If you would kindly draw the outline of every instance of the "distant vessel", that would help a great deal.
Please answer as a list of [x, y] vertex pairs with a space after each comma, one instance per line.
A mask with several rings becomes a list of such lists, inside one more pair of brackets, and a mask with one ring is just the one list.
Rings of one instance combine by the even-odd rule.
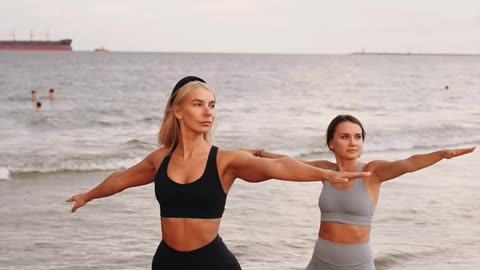
[[33, 40], [33, 32], [30, 33], [30, 40], [16, 40], [15, 33], [14, 31], [11, 35], [12, 35], [12, 40], [0, 40], [0, 50], [4, 50], [11, 51], [15, 50], [24, 51], [72, 51], [72, 39], [65, 39], [54, 41], [49, 41], [49, 33], [46, 34], [47, 40]]
[[98, 48], [94, 48], [96, 49], [93, 51], [98, 52], [108, 52], [110, 51], [106, 49], [102, 46]]
[[27, 51], [31, 50], [60, 51], [73, 51], [71, 46], [72, 40], [70, 39], [64, 39], [56, 41], [37, 41], [29, 40], [31, 41], [26, 40], [22, 41], [20, 40], [4, 41], [0, 41], [0, 50], [9, 50], [7, 51], [14, 50]]

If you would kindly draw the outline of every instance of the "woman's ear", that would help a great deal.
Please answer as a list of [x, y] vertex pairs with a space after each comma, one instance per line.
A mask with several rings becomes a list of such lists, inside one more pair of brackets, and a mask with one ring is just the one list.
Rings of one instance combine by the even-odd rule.
[[329, 148], [332, 152], [334, 149], [333, 144], [331, 139], [328, 143]]
[[176, 105], [174, 105], [174, 115], [178, 120], [182, 120], [183, 116], [182, 110], [181, 110], [180, 106]]

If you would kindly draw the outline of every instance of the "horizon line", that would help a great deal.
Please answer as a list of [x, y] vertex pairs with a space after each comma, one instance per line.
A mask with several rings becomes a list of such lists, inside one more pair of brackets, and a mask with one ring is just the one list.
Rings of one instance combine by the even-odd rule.
[[[152, 51], [144, 50], [146, 51], [134, 50], [114, 50], [106, 48], [110, 52], [133, 53], [158, 53], [199, 54], [268, 54], [291, 55], [412, 55], [451, 56], [480, 56], [480, 53], [470, 53], [448, 52], [387, 52], [378, 51], [366, 52], [339, 52], [335, 53], [331, 52], [304, 52], [306, 53], [298, 52], [238, 52], [216, 51]], [[95, 48], [93, 49], [85, 49], [71, 50], [77, 52], [94, 52]]]

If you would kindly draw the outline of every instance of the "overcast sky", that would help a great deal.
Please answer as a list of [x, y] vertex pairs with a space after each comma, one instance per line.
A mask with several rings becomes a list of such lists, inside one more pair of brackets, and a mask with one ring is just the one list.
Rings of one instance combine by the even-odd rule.
[[0, 39], [11, 39], [11, 33], [15, 29], [17, 39], [29, 39], [31, 29], [37, 39], [45, 39], [45, 34], [49, 31], [51, 39], [72, 38], [74, 50], [91, 50], [102, 45], [111, 50], [124, 51], [199, 52], [306, 53], [347, 53], [359, 51], [429, 53], [480, 53], [480, 0], [170, 0], [81, 0], [77, 1], [61, 0], [6, 0], [1, 3], [0, 16]]

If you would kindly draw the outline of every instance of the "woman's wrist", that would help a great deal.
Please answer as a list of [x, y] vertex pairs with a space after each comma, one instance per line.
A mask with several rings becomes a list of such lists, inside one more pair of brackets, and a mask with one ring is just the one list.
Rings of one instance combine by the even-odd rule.
[[325, 181], [329, 182], [331, 183], [333, 179], [334, 179], [336, 175], [336, 171], [332, 170], [324, 170], [325, 176]]

